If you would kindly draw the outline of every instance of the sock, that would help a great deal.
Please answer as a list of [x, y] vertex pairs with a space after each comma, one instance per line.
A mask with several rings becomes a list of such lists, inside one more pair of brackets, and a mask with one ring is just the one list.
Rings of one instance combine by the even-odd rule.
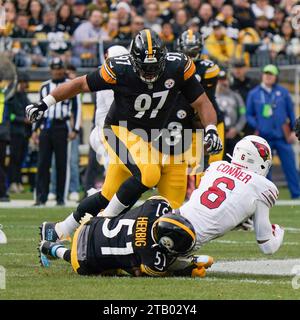
[[64, 260], [70, 263], [71, 261], [71, 250], [66, 250], [64, 253], [63, 258]]
[[64, 259], [64, 254], [70, 249], [68, 249], [64, 247], [59, 247], [56, 251], [55, 256], [56, 254], [56, 257], [60, 259]]
[[60, 239], [63, 238], [65, 238], [69, 236], [78, 228], [80, 224], [76, 220], [73, 213], [71, 213], [64, 221], [60, 222], [58, 222], [55, 226], [55, 230], [58, 235]]
[[115, 194], [111, 200], [106, 208], [101, 212], [101, 216], [110, 217], [114, 217], [118, 216], [121, 212], [127, 208], [129, 207], [125, 205], [120, 202], [117, 196], [117, 194]]
[[97, 193], [83, 199], [79, 204], [77, 208], [73, 214], [74, 218], [78, 223], [84, 217], [86, 213], [88, 213], [94, 216], [95, 216], [103, 209], [107, 206], [109, 202], [101, 193], [97, 192]]

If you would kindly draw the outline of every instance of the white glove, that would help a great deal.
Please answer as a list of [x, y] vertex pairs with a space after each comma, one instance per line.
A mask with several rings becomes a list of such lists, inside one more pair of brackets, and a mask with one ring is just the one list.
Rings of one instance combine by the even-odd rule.
[[204, 145], [208, 147], [207, 148], [206, 150], [208, 154], [217, 154], [221, 152], [223, 148], [222, 143], [218, 135], [216, 126], [212, 125], [208, 125], [205, 130]]

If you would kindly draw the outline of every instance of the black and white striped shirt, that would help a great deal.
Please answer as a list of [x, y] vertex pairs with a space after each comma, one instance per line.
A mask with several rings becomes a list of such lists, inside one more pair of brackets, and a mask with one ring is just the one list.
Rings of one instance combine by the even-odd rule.
[[[37, 124], [32, 130], [36, 130], [47, 120], [62, 120], [69, 121], [73, 115], [73, 124], [72, 129], [75, 131], [79, 131], [81, 123], [81, 105], [80, 94], [74, 97], [57, 103], [46, 110], [39, 124]], [[69, 79], [65, 79], [58, 82], [51, 80], [45, 81], [47, 82], [42, 83], [40, 91], [40, 100], [46, 97], [51, 92], [59, 85], [65, 82], [70, 81]]]

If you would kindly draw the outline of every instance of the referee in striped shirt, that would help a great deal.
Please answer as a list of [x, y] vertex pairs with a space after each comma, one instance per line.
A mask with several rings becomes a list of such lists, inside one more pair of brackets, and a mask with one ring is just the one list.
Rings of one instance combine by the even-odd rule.
[[[42, 206], [46, 203], [49, 191], [50, 173], [52, 154], [54, 151], [55, 157], [57, 180], [56, 193], [57, 205], [64, 205], [69, 186], [70, 174], [69, 166], [70, 162], [70, 145], [69, 141], [74, 139], [79, 132], [81, 121], [81, 104], [79, 95], [71, 99], [62, 101], [51, 107], [46, 111], [41, 119], [33, 128], [33, 133], [32, 137], [33, 141], [39, 145], [38, 169], [36, 187], [36, 201], [35, 206]], [[60, 58], [53, 58], [50, 65], [51, 80], [44, 82], [41, 87], [40, 92], [40, 100], [45, 97], [56, 87], [62, 83], [68, 81], [66, 77], [65, 68], [63, 62]]]

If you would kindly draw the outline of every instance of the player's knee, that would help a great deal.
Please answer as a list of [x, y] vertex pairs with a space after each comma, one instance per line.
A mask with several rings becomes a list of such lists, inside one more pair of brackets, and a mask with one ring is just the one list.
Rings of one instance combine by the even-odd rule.
[[158, 183], [161, 177], [161, 173], [160, 169], [158, 165], [146, 165], [145, 167], [144, 165], [142, 172], [141, 171], [142, 177], [141, 181], [143, 185], [149, 188], [155, 187]]

